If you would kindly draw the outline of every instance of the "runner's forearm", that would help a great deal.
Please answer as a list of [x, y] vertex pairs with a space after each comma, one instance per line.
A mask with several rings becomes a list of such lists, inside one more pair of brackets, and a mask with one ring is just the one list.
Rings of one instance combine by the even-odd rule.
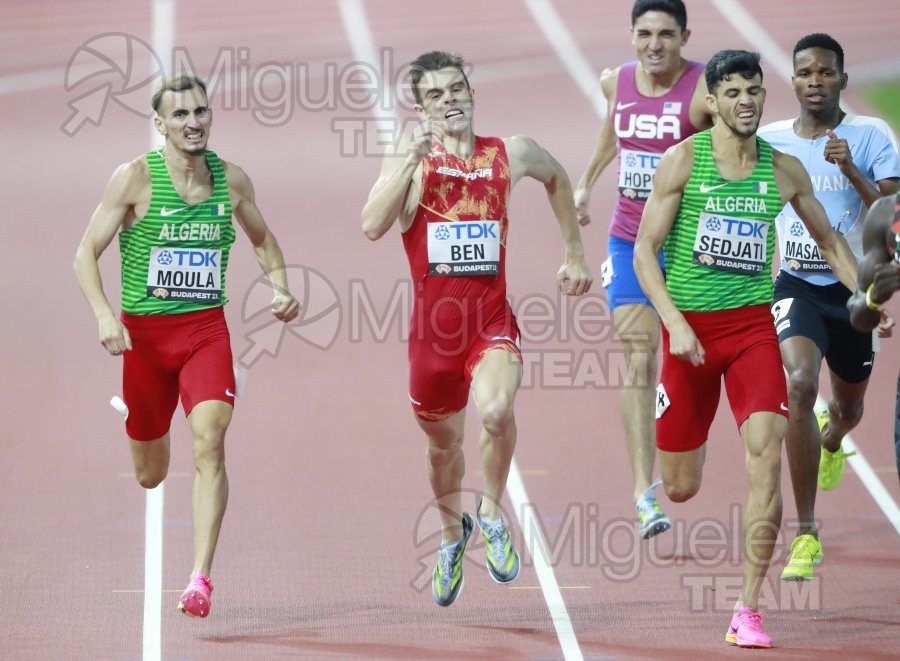
[[385, 234], [394, 223], [402, 212], [407, 193], [420, 160], [415, 155], [411, 155], [405, 159], [402, 166], [392, 173], [385, 182], [371, 193], [367, 202], [362, 211], [362, 225], [364, 234], [371, 240], [376, 240]]
[[77, 251], [74, 266], [75, 275], [79, 285], [95, 316], [98, 320], [110, 316], [115, 317], [115, 312], [104, 292], [102, 280], [96, 260], [85, 254], [83, 246]]
[[274, 290], [284, 293], [289, 293], [289, 288], [283, 254], [275, 237], [271, 232], [267, 232], [266, 236], [262, 243], [254, 247], [255, 255], [260, 266], [272, 285]]
[[549, 201], [559, 224], [564, 246], [566, 257], [582, 258], [584, 253], [579, 226], [573, 203], [573, 192], [567, 176], [563, 172], [562, 176], [557, 176], [545, 185]]

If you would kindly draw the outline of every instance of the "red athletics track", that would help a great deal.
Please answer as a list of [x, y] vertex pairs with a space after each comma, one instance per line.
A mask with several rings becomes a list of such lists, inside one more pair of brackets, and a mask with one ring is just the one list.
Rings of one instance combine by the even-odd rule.
[[[427, 587], [437, 520], [429, 506], [423, 443], [405, 403], [405, 351], [397, 324], [377, 327], [350, 295], [364, 285], [373, 308], [382, 316], [407, 273], [398, 233], [372, 245], [359, 232], [359, 211], [379, 168], [379, 156], [344, 149], [335, 122], [369, 118], [336, 92], [337, 107], [314, 112], [298, 107], [282, 126], [264, 126], [251, 114], [260, 104], [227, 109], [224, 89], [214, 101], [213, 149], [245, 168], [255, 182], [259, 203], [291, 262], [294, 287], [315, 313], [335, 302], [317, 272], [333, 284], [341, 303], [333, 312], [281, 338], [277, 359], [262, 354], [253, 366], [227, 443], [231, 498], [213, 573], [216, 587], [212, 615], [205, 621], [186, 620], [173, 608], [191, 567], [189, 438], [180, 413], [173, 424], [173, 461], [165, 489], [161, 659], [172, 660], [281, 658], [562, 659], [563, 654], [528, 553], [523, 574], [513, 587], [496, 587], [483, 571], [480, 543], [468, 550], [465, 594], [447, 611], [434, 605]], [[61, 131], [73, 102], [91, 83], [65, 90], [65, 67], [80, 46], [105, 33], [121, 32], [152, 40], [150, 3], [48, 1], [0, 9], [0, 114], [4, 128], [4, 319], [0, 522], [0, 659], [142, 659], [145, 495], [134, 481], [120, 421], [105, 402], [119, 389], [120, 366], [96, 344], [94, 323], [71, 275], [72, 252], [113, 168], [149, 148], [148, 121], [111, 102], [98, 127], [86, 123], [70, 138]], [[630, 481], [618, 417], [619, 349], [608, 337], [609, 319], [576, 330], [559, 322], [543, 340], [538, 297], [554, 298], [555, 273], [561, 258], [557, 231], [539, 186], [526, 181], [513, 197], [509, 290], [533, 322], [524, 329], [530, 385], [520, 394], [518, 468], [554, 552], [553, 567], [583, 659], [709, 658], [755, 654], [729, 648], [722, 639], [740, 569], [735, 562], [731, 507], [746, 491], [740, 446], [728, 411], [721, 410], [712, 431], [704, 487], [694, 502], [666, 506], [676, 531], [632, 550]], [[364, 3], [375, 48], [391, 47], [394, 69], [425, 49], [454, 48], [475, 63], [479, 133], [533, 135], [577, 177], [589, 156], [599, 121], [523, 3], [462, 2], [424, 12], [399, 2]], [[897, 571], [900, 567], [898, 534], [851, 469], [840, 488], [818, 498], [827, 562], [802, 590], [778, 582], [794, 511], [785, 470], [785, 531], [766, 591], [767, 628], [778, 646], [767, 658], [892, 658], [900, 639]], [[253, 5], [203, 0], [177, 7], [174, 44], [187, 47], [200, 75], [209, 75], [220, 49], [245, 47], [251, 71], [270, 63], [307, 63], [313, 93], [322, 91], [328, 62], [345, 71], [355, 56], [336, 2], [259, 2]], [[829, 31], [845, 45], [851, 82], [845, 100], [866, 113], [853, 77], [897, 57], [896, 34], [900, 6], [869, 0], [849, 4], [752, 2], [751, 14], [784, 51], [807, 31]], [[876, 362], [863, 423], [852, 435], [894, 501], [900, 499], [891, 440], [897, 349], [893, 339]], [[592, 2], [556, 2], [556, 10], [595, 70], [630, 59], [627, 1], [606, 16]], [[260, 327], [256, 263], [244, 239], [233, 251], [228, 309], [236, 355], [261, 351], [248, 335]], [[701, 59], [724, 47], [762, 47], [736, 32], [710, 0], [690, 0], [690, 56]], [[583, 233], [594, 274], [603, 258], [613, 179], [609, 171], [594, 189], [594, 224]], [[786, 83], [764, 62], [769, 92], [765, 120], [794, 116], [797, 106]], [[467, 489], [480, 487], [474, 420], [469, 431]], [[115, 294], [118, 280], [115, 246], [103, 263], [108, 292]], [[698, 545], [690, 535], [725, 530], [722, 543]], [[328, 345], [338, 309], [342, 317], [333, 346]]]

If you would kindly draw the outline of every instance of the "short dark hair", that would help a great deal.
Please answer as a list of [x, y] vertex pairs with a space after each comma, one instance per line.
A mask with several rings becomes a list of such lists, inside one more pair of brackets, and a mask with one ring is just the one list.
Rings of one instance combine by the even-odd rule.
[[468, 89], [469, 82], [465, 74], [464, 68], [465, 62], [461, 55], [447, 51], [430, 51], [419, 56], [410, 63], [410, 77], [413, 95], [417, 104], [421, 104], [423, 100], [418, 86], [426, 72], [437, 71], [444, 68], [457, 68], [462, 74]]
[[164, 79], [159, 87], [154, 93], [151, 99], [151, 104], [154, 111], [158, 113], [161, 103], [162, 97], [166, 91], [171, 91], [176, 92], [188, 90], [199, 87], [206, 96], [207, 92], [206, 84], [203, 80], [196, 76], [188, 74], [180, 74], [180, 75]]
[[749, 80], [758, 75], [762, 81], [763, 74], [760, 64], [760, 54], [742, 50], [723, 50], [714, 54], [707, 63], [705, 69], [705, 79], [709, 93], [714, 95], [720, 83], [735, 74], [741, 75], [744, 79]]
[[631, 14], [631, 23], [633, 27], [637, 19], [644, 14], [650, 11], [658, 11], [666, 13], [673, 17], [680, 27], [682, 31], [686, 30], [687, 24], [687, 13], [686, 8], [682, 0], [635, 0]]
[[795, 63], [797, 53], [803, 50], [814, 48], [819, 48], [834, 52], [836, 56], [837, 69], [843, 74], [844, 68], [844, 52], [842, 47], [834, 38], [827, 34], [823, 33], [812, 33], [800, 39], [795, 46], [793, 50], [793, 59]]

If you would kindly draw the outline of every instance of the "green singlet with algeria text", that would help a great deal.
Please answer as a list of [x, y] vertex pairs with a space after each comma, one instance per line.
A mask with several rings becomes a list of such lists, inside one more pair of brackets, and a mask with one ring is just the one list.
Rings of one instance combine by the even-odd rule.
[[224, 305], [227, 301], [225, 294], [225, 276], [230, 249], [235, 239], [231, 204], [224, 169], [216, 153], [206, 150], [206, 159], [213, 179], [213, 193], [206, 201], [193, 205], [187, 204], [176, 191], [169, 176], [162, 150], [146, 154], [151, 176], [152, 196], [146, 215], [135, 225], [119, 233], [122, 270], [122, 308], [125, 313], [142, 315], [163, 314], [180, 314]]
[[686, 311], [715, 311], [773, 302], [772, 261], [775, 243], [774, 220], [783, 207], [774, 176], [771, 145], [758, 137], [759, 160], [751, 175], [742, 180], [726, 180], [718, 173], [712, 154], [710, 129], [693, 135], [694, 165], [664, 249], [667, 287], [676, 307]]

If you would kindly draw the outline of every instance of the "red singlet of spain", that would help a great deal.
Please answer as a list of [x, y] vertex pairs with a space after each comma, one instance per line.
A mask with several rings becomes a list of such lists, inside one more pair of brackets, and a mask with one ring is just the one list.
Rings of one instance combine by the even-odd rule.
[[439, 143], [422, 162], [421, 196], [413, 222], [402, 236], [410, 266], [414, 299], [408, 351], [410, 364], [409, 396], [416, 415], [425, 420], [440, 420], [466, 407], [473, 370], [488, 350], [499, 349], [507, 351], [512, 360], [522, 362], [518, 346], [519, 332], [515, 318], [506, 298], [505, 259], [508, 226], [507, 205], [511, 184], [508, 158], [502, 138], [476, 137], [473, 155], [467, 160], [447, 153]]

